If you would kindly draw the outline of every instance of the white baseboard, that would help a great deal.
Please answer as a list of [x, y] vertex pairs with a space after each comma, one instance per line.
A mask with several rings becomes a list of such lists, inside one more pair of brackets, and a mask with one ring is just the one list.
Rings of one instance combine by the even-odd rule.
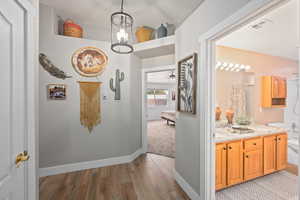
[[99, 160], [90, 161], [75, 163], [50, 167], [44, 168], [40, 168], [39, 171], [39, 177], [41, 177], [59, 174], [77, 171], [89, 169], [102, 167], [115, 165], [120, 164], [129, 163], [136, 159], [137, 157], [143, 153], [142, 149], [137, 150], [137, 151], [130, 155], [105, 159]]
[[196, 191], [195, 193], [195, 191], [185, 180], [174, 168], [174, 176], [176, 181], [179, 185], [185, 192], [188, 195], [191, 200], [200, 200], [200, 197]]

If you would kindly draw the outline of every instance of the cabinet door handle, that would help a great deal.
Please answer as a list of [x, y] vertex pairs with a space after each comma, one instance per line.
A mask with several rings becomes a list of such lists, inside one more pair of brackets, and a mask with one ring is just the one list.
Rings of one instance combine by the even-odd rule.
[[223, 150], [226, 150], [226, 147], [224, 147]]
[[253, 143], [253, 145], [256, 145], [256, 143]]
[[231, 145], [230, 147], [229, 145], [229, 149], [232, 149]]
[[281, 139], [282, 138], [278, 138], [279, 142]]
[[246, 158], [249, 158], [248, 154], [247, 156], [246, 154]]

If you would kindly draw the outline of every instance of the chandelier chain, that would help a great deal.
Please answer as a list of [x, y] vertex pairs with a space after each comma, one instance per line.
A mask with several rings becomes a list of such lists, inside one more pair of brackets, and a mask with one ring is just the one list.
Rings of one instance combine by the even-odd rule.
[[121, 5], [121, 12], [123, 12], [124, 6], [124, 0], [122, 0]]

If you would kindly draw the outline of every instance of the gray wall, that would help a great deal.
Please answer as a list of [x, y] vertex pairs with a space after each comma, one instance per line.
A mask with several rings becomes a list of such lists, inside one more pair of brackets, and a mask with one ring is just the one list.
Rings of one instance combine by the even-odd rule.
[[[51, 76], [40, 67], [39, 92], [40, 92], [39, 103], [39, 113], [40, 117], [39, 126], [40, 164], [41, 168], [78, 162], [96, 160], [127, 155], [132, 154], [141, 147], [140, 118], [141, 109], [140, 90], [140, 72], [137, 66], [130, 68], [131, 57], [127, 55], [117, 55], [110, 50], [110, 44], [111, 43], [66, 37], [54, 35], [55, 17], [53, 10], [45, 6], [41, 6], [40, 11], [40, 52], [45, 53], [55, 65], [64, 71], [73, 76], [71, 79], [61, 80]], [[77, 81], [99, 81], [103, 82], [101, 89], [101, 112], [102, 122], [94, 128], [93, 132], [89, 134], [88, 130], [80, 125], [80, 93]], [[86, 78], [81, 76], [74, 71], [71, 62], [71, 56], [77, 49], [86, 46], [93, 46], [102, 49], [108, 56], [109, 62], [104, 72], [98, 79], [94, 78]], [[47, 100], [46, 86], [51, 83], [62, 83], [67, 85], [67, 99], [59, 101]], [[121, 101], [114, 101], [114, 94], [109, 88], [109, 79], [115, 76], [115, 70], [118, 68], [125, 73], [125, 79], [121, 84]], [[102, 99], [103, 95], [107, 96], [107, 100]]]
[[164, 66], [174, 65], [175, 63], [175, 55], [171, 54], [169, 55], [167, 55], [155, 57], [142, 59], [142, 67], [145, 68], [150, 68]]
[[[176, 122], [176, 153], [175, 166], [176, 170], [193, 188], [203, 199], [204, 187], [204, 133], [200, 133], [199, 114], [201, 111], [198, 104], [197, 115], [193, 116], [180, 113]], [[206, 32], [213, 27], [242, 7], [249, 1], [247, 0], [228, 0], [224, 1], [216, 0], [210, 0], [208, 1], [204, 1], [195, 11], [192, 15], [188, 17], [185, 21], [176, 31], [176, 45], [175, 43], [176, 61], [177, 61], [195, 52], [199, 54], [200, 44], [197, 42], [200, 35]], [[199, 93], [197, 97], [199, 100]]]

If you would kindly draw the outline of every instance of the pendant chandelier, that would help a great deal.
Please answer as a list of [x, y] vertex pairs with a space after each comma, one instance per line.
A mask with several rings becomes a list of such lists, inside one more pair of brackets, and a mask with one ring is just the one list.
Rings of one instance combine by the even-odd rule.
[[121, 5], [121, 11], [113, 13], [111, 16], [111, 47], [112, 51], [113, 51], [120, 54], [128, 54], [133, 52], [133, 48], [132, 44], [133, 40], [132, 28], [133, 24], [133, 17], [127, 13], [126, 14], [123, 10], [123, 0], [122, 0]]

